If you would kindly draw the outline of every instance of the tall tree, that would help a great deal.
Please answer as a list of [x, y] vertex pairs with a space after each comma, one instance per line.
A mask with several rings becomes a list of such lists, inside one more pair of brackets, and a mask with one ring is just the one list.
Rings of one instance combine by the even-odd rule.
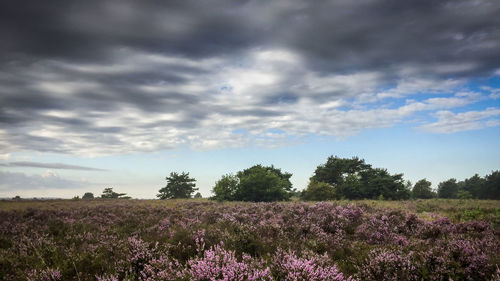
[[489, 199], [500, 200], [500, 172], [498, 169], [497, 171], [493, 171], [491, 174], [486, 176], [485, 189], [485, 193], [488, 194], [487, 198]]
[[439, 198], [456, 198], [458, 193], [459, 187], [457, 182], [455, 178], [439, 183], [438, 188], [438, 194]]
[[484, 189], [486, 182], [486, 180], [478, 175], [479, 174], [475, 174], [475, 175], [461, 182], [459, 182], [459, 188], [464, 191], [467, 191], [474, 198], [478, 198], [482, 199], [487, 198], [488, 194], [487, 195], [485, 191], [484, 193]]
[[289, 179], [293, 175], [290, 173], [284, 173], [279, 169], [278, 169], [273, 166], [268, 166], [256, 165], [237, 173], [237, 177], [239, 178], [239, 183], [235, 195], [236, 200], [257, 202], [258, 201], [262, 201], [266, 202], [287, 200], [291, 197], [292, 185]]
[[338, 186], [345, 182], [345, 178], [349, 175], [354, 175], [360, 172], [370, 169], [371, 167], [370, 165], [366, 164], [364, 160], [357, 157], [354, 157], [350, 159], [344, 158], [340, 158], [336, 156], [329, 156], [326, 163], [321, 165], [317, 167], [311, 179], [317, 182], [324, 182], [329, 184], [333, 186]]
[[166, 199], [187, 198], [191, 198], [192, 193], [193, 193], [199, 189], [194, 187], [196, 186], [195, 179], [189, 177], [189, 173], [182, 172], [180, 174], [176, 172], [171, 172], [170, 176], [166, 177], [167, 185], [159, 190], [159, 194], [156, 195], [160, 199]]
[[392, 175], [385, 169], [378, 168], [374, 168], [361, 172], [361, 181], [363, 184], [363, 198], [369, 198], [373, 199], [378, 198], [381, 196], [386, 199], [398, 200], [407, 199], [410, 197], [410, 192], [405, 183], [402, 174], [398, 174]]
[[425, 199], [429, 199], [435, 197], [435, 195], [431, 188], [432, 183], [429, 181], [425, 179], [420, 179], [422, 180], [417, 181], [414, 186], [412, 190], [413, 199], [414, 198]]
[[391, 175], [386, 169], [373, 168], [362, 159], [355, 157], [349, 159], [330, 156], [325, 164], [318, 166], [310, 180], [312, 182], [323, 182], [335, 187], [336, 196], [340, 198], [357, 199], [369, 198], [373, 199], [381, 197], [389, 199], [408, 199], [411, 194], [409, 187], [405, 184], [402, 174]]
[[236, 175], [225, 175], [219, 180], [216, 183], [212, 190], [214, 195], [211, 199], [220, 200], [227, 200], [250, 201], [256, 202], [261, 201], [266, 202], [288, 200], [295, 191], [292, 189], [292, 185], [290, 181], [291, 173], [283, 172], [279, 169], [272, 166], [255, 165], [247, 169], [240, 171]]

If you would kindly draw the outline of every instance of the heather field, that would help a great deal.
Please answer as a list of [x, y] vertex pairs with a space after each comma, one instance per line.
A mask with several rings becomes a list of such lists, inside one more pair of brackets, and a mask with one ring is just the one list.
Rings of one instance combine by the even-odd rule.
[[312, 203], [298, 202], [276, 203], [220, 203], [204, 200], [120, 200], [0, 201], [0, 280], [379, 280], [500, 280], [500, 201], [434, 199], [410, 201], [343, 201]]

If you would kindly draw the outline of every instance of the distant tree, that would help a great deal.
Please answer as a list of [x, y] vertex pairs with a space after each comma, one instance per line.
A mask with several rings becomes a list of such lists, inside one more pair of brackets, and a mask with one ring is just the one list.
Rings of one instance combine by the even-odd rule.
[[194, 198], [198, 198], [196, 199], [202, 198], [202, 196], [200, 192], [197, 192], [194, 196]]
[[212, 199], [220, 201], [229, 200], [227, 201], [235, 200], [235, 197], [236, 193], [239, 183], [239, 179], [236, 175], [226, 174], [228, 175], [223, 175], [221, 179], [216, 182], [214, 187], [213, 187], [212, 191], [214, 195]]
[[456, 179], [449, 179], [449, 180], [439, 183], [438, 188], [438, 197], [441, 198], [457, 198], [457, 194], [459, 189]]
[[166, 177], [167, 185], [159, 190], [159, 194], [156, 196], [160, 199], [168, 199], [187, 198], [191, 198], [192, 193], [199, 189], [194, 187], [196, 186], [195, 179], [189, 177], [189, 173], [182, 172], [180, 174], [176, 172], [171, 172], [170, 176]]
[[310, 182], [319, 182], [326, 183], [334, 187], [337, 198], [358, 199], [368, 198], [373, 199], [383, 198], [396, 200], [403, 199], [409, 199], [411, 195], [410, 187], [405, 182], [402, 174], [391, 175], [386, 169], [373, 168], [362, 159], [355, 157], [349, 159], [330, 156], [325, 164], [319, 165], [310, 179]]
[[474, 198], [478, 198], [483, 199], [488, 197], [487, 191], [485, 191], [486, 180], [478, 175], [479, 174], [475, 174], [475, 175], [458, 183], [460, 191], [461, 190], [466, 191]]
[[14, 198], [13, 196], [13, 200], [21, 200], [22, 198], [18, 195], [17, 194]]
[[412, 194], [413, 198], [424, 199], [429, 199], [435, 197], [435, 195], [432, 189], [431, 188], [432, 183], [429, 181], [425, 179], [420, 179], [422, 180], [417, 181], [414, 186], [412, 190]]
[[128, 199], [131, 197], [127, 196], [126, 197], [126, 193], [118, 193], [113, 191], [113, 188], [105, 188], [102, 193], [101, 198], [110, 199]]
[[486, 176], [485, 179], [486, 181], [484, 185], [484, 194], [488, 195], [484, 197], [488, 199], [500, 200], [500, 171], [496, 170], [498, 171], [493, 171], [491, 174]]
[[268, 166], [256, 165], [237, 173], [237, 177], [240, 179], [234, 196], [235, 200], [244, 201], [251, 201], [255, 202], [262, 201], [266, 202], [288, 200], [290, 197], [292, 192], [292, 185], [290, 181], [291, 173], [285, 173], [273, 166]]
[[304, 200], [311, 201], [321, 201], [332, 200], [337, 199], [335, 187], [327, 183], [323, 182], [317, 182], [313, 180], [311, 180], [308, 185], [307, 189], [303, 191], [302, 195], [302, 199]]
[[340, 158], [336, 156], [330, 156], [325, 164], [319, 165], [316, 169], [313, 176], [311, 177], [311, 181], [322, 182], [327, 183], [335, 187], [340, 185], [344, 183], [347, 176], [352, 175], [356, 175], [361, 172], [369, 169], [372, 167], [370, 165], [366, 164], [364, 160], [357, 157], [354, 157], [350, 159], [344, 158]]
[[93, 193], [89, 192], [86, 192], [82, 197], [82, 199], [94, 199], [94, 197]]
[[360, 173], [361, 177], [360, 181], [363, 183], [363, 198], [378, 199], [382, 195], [384, 199], [398, 200], [402, 200], [409, 199], [411, 193], [403, 178], [403, 174], [399, 174], [391, 175], [386, 169], [376, 168], [370, 168]]
[[211, 199], [222, 201], [224, 200], [251, 201], [255, 202], [262, 201], [268, 202], [275, 201], [289, 200], [291, 196], [298, 191], [292, 189], [292, 185], [290, 181], [291, 173], [283, 172], [279, 169], [272, 166], [256, 165], [239, 172], [235, 175], [230, 174], [222, 176], [222, 178], [216, 182], [212, 190], [214, 195]]

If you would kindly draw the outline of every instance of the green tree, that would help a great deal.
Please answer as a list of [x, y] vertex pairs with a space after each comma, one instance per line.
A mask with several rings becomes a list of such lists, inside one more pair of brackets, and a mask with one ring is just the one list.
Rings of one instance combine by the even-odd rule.
[[474, 198], [478, 198], [483, 199], [487, 197], [488, 195], [486, 191], [485, 193], [485, 188], [486, 180], [478, 175], [479, 174], [475, 174], [475, 175], [461, 182], [459, 182], [459, 189], [466, 191]]
[[329, 184], [333, 186], [337, 186], [343, 184], [345, 180], [348, 175], [355, 175], [360, 172], [370, 169], [370, 165], [366, 164], [364, 160], [357, 157], [354, 157], [350, 159], [344, 158], [340, 158], [336, 156], [329, 156], [326, 163], [321, 165], [317, 167], [311, 179], [317, 182], [324, 182]]
[[386, 169], [376, 168], [374, 169], [370, 169], [361, 172], [361, 181], [363, 184], [363, 198], [377, 199], [382, 195], [384, 199], [398, 200], [402, 200], [410, 198], [410, 192], [403, 178], [403, 174], [399, 174], [391, 175]]
[[234, 200], [245, 201], [251, 201], [255, 202], [262, 201], [266, 202], [287, 200], [290, 198], [292, 191], [292, 185], [289, 179], [293, 175], [290, 173], [284, 173], [279, 169], [278, 169], [273, 166], [268, 166], [256, 165], [237, 173], [239, 183], [235, 192]]
[[188, 173], [183, 172], [180, 174], [176, 172], [171, 172], [170, 176], [166, 177], [167, 185], [159, 190], [159, 194], [156, 195], [160, 199], [166, 199], [187, 198], [191, 198], [192, 193], [199, 189], [194, 187], [197, 185], [195, 183], [196, 180], [194, 178], [190, 178]]
[[361, 176], [356, 174], [350, 174], [345, 177], [343, 184], [336, 186], [336, 192], [338, 197], [341, 198], [354, 200], [352, 199], [358, 199], [365, 198], [365, 196], [363, 192], [364, 189], [363, 184], [361, 181]]
[[94, 197], [93, 193], [89, 192], [86, 192], [82, 197], [82, 199], [94, 199]]
[[196, 199], [202, 198], [202, 196], [200, 192], [197, 192], [194, 196], [194, 198], [198, 198]]
[[389, 199], [408, 199], [411, 194], [409, 185], [405, 184], [402, 174], [391, 175], [386, 169], [373, 168], [362, 159], [355, 157], [349, 159], [330, 156], [325, 164], [318, 166], [310, 180], [311, 181], [327, 183], [334, 187], [338, 198], [357, 199], [369, 198], [372, 199], [382, 198]]
[[228, 200], [229, 201], [235, 200], [236, 191], [237, 191], [239, 183], [239, 179], [237, 176], [230, 174], [226, 174], [228, 175], [223, 175], [221, 179], [216, 182], [214, 187], [213, 187], [212, 191], [214, 195], [212, 199], [220, 201]]
[[335, 187], [327, 183], [321, 182], [317, 182], [313, 180], [311, 180], [308, 185], [307, 189], [303, 191], [302, 195], [302, 199], [310, 201], [323, 201], [332, 200], [336, 199], [336, 196]]
[[435, 195], [431, 188], [432, 183], [429, 181], [425, 179], [420, 179], [422, 180], [417, 181], [414, 186], [412, 190], [412, 194], [413, 198], [424, 199], [429, 199], [435, 197]]
[[112, 199], [128, 199], [131, 197], [127, 196], [126, 197], [126, 193], [118, 193], [113, 191], [113, 188], [105, 188], [102, 193], [101, 198]]
[[474, 197], [470, 194], [471, 193], [463, 189], [459, 189], [457, 193], [457, 198], [460, 199], [471, 199]]
[[457, 196], [459, 188], [456, 179], [449, 179], [449, 180], [439, 183], [438, 188], [438, 197], [441, 198], [457, 198]]
[[487, 194], [487, 196], [483, 196], [488, 199], [500, 200], [500, 171], [496, 170], [498, 171], [493, 171], [491, 174], [486, 176], [485, 179], [486, 181], [484, 185], [484, 194]]

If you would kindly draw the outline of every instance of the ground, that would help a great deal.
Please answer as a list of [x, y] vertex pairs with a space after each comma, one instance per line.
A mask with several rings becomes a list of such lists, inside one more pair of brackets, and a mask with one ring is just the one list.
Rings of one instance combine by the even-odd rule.
[[466, 200], [360, 201], [253, 203], [231, 202], [220, 203], [207, 200], [98, 200], [15, 201], [0, 201], [0, 280], [225, 280], [325, 280], [495, 280], [500, 277], [500, 201], [480, 200]]

